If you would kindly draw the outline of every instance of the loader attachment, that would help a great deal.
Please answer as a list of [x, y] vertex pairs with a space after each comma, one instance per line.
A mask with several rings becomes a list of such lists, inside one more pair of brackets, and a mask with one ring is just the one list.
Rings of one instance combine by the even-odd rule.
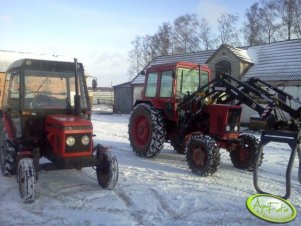
[[290, 196], [291, 192], [291, 176], [294, 160], [297, 152], [299, 157], [299, 162], [298, 179], [301, 184], [301, 147], [300, 149], [301, 136], [300, 132], [288, 131], [264, 131], [261, 135], [261, 141], [259, 145], [259, 153], [255, 161], [255, 167], [253, 173], [253, 180], [254, 186], [257, 192], [261, 194], [269, 194], [261, 189], [258, 184], [258, 156], [261, 156], [263, 149], [268, 143], [273, 142], [285, 143], [289, 145], [291, 149], [291, 152], [287, 167], [286, 174], [286, 192], [284, 196], [281, 197], [287, 200]]

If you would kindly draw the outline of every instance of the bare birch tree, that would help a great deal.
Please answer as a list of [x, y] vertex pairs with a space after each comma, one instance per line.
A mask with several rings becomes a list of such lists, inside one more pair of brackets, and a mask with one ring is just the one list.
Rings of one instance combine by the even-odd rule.
[[240, 44], [240, 42], [238, 36], [237, 24], [239, 17], [235, 15], [231, 14], [224, 14], [222, 13], [218, 19], [218, 20], [219, 40], [221, 44], [227, 44], [235, 46], [239, 46]]

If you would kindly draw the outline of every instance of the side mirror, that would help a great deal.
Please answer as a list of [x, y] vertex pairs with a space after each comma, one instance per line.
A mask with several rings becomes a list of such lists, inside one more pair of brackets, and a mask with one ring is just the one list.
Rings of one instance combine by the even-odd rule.
[[141, 75], [145, 75], [145, 71], [143, 69], [140, 73]]
[[98, 80], [94, 79], [92, 81], [92, 89], [95, 90], [97, 89], [97, 81]]

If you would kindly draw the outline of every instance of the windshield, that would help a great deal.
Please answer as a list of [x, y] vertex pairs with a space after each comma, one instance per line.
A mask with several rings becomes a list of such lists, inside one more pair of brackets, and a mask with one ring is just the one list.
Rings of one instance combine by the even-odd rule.
[[202, 76], [199, 79], [199, 69], [197, 69], [178, 68], [177, 71], [177, 95], [178, 97], [182, 97], [187, 94], [195, 92], [201, 86], [205, 85], [208, 81], [208, 72], [206, 71], [201, 71], [200, 75]]
[[[64, 72], [35, 71], [31, 70], [26, 70], [24, 80], [25, 85], [24, 88], [24, 109], [63, 109], [70, 108], [74, 107], [75, 83], [75, 78], [74, 73]], [[79, 93], [82, 97], [82, 107], [87, 109], [87, 106], [84, 89], [82, 89], [83, 85], [80, 85]], [[83, 82], [80, 78], [80, 84]]]

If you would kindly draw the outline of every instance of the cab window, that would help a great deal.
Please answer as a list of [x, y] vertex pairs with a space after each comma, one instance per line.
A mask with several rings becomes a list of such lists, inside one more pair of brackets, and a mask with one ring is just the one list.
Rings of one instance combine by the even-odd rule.
[[9, 72], [6, 76], [6, 78], [3, 97], [3, 106], [6, 107], [14, 109], [18, 109], [20, 106], [19, 107], [20, 101], [20, 79], [19, 72], [17, 71], [15, 72]]
[[172, 95], [172, 71], [164, 71], [163, 73], [162, 71], [161, 82], [160, 93], [160, 97], [171, 97]]
[[209, 81], [209, 75], [207, 71], [201, 71], [200, 73], [201, 77], [200, 82], [200, 87], [206, 85]]
[[198, 69], [192, 69], [182, 68], [178, 68], [177, 73], [177, 93], [179, 96], [183, 96], [193, 92], [197, 91], [198, 88], [200, 84], [199, 71]]
[[156, 96], [157, 88], [158, 73], [149, 73], [148, 76], [147, 80], [147, 84], [145, 94], [146, 97], [154, 97]]

